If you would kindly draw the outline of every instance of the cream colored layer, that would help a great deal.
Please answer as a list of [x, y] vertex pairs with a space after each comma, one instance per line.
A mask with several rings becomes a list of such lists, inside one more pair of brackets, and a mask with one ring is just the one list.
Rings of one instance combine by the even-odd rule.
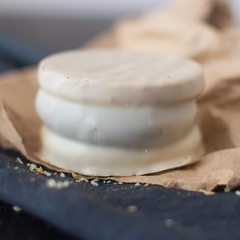
[[119, 50], [75, 50], [55, 54], [43, 59], [40, 64], [38, 73], [40, 86], [47, 92], [54, 95], [77, 102], [88, 103], [124, 105], [133, 105], [137, 106], [148, 105], [156, 105], [168, 102], [177, 102], [194, 98], [202, 92], [204, 87], [204, 80], [201, 67], [196, 63], [187, 59], [168, 54], [149, 52], [139, 52]]
[[108, 147], [98, 146], [84, 143], [59, 136], [45, 127], [42, 128], [41, 136], [43, 147], [38, 156], [43, 160], [58, 167], [80, 173], [85, 175], [98, 176], [124, 176], [139, 175], [161, 171], [190, 163], [191, 163], [194, 157], [199, 157], [203, 152], [201, 133], [196, 125], [193, 129], [184, 139], [160, 148], [138, 149], [132, 149]]
[[83, 104], [77, 103], [52, 96], [46, 93], [43, 90], [39, 90], [36, 100], [36, 108], [38, 113], [44, 124], [56, 133], [69, 138], [88, 143], [100, 145], [131, 148], [140, 147], [146, 148], [149, 147], [159, 147], [176, 141], [187, 135], [191, 130], [194, 123], [196, 112], [195, 102], [192, 100], [173, 104], [163, 105], [156, 107], [148, 107], [144, 106], [140, 107], [126, 106], [110, 106], [91, 104]]

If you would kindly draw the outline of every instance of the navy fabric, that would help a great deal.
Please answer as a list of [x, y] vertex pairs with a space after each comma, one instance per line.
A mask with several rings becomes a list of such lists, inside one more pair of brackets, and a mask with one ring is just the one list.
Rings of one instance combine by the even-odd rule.
[[[55, 176], [48, 177], [30, 171], [26, 165], [28, 161], [18, 153], [13, 151], [0, 149], [0, 199], [8, 203], [22, 207], [24, 211], [32, 214], [55, 226], [66, 233], [61, 239], [110, 240], [142, 240], [150, 239], [185, 240], [191, 239], [198, 240], [215, 240], [240, 239], [240, 197], [236, 195], [234, 191], [227, 193], [220, 191], [212, 196], [206, 196], [201, 193], [172, 189], [151, 185], [119, 184], [112, 181], [108, 183], [99, 182], [98, 187], [85, 182], [76, 182], [69, 173], [65, 178], [60, 177], [59, 173]], [[0, 34], [0, 72], [14, 68], [37, 63], [44, 55], [43, 51], [34, 49]], [[64, 189], [48, 188], [47, 182], [50, 178], [59, 181], [69, 181], [70, 185]], [[45, 228], [45, 234], [40, 236], [34, 236], [33, 240], [54, 238], [54, 233], [49, 235]], [[1, 214], [0, 216], [0, 239], [16, 239], [16, 236], [1, 235]], [[26, 231], [22, 231], [17, 239], [28, 239], [27, 226]], [[137, 206], [136, 212], [129, 212], [129, 206]], [[17, 163], [16, 157], [20, 157], [25, 164]]]

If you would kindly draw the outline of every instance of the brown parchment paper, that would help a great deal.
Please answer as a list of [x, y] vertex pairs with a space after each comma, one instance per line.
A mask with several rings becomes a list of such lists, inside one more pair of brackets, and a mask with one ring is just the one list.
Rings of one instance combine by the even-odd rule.
[[[206, 88], [204, 93], [198, 100], [198, 113], [197, 120], [202, 130], [207, 154], [194, 164], [174, 170], [143, 176], [121, 177], [110, 177], [110, 179], [126, 182], [137, 182], [153, 184], [195, 191], [202, 190], [210, 191], [222, 185], [230, 189], [240, 186], [240, 32], [234, 25], [226, 0], [177, 0], [175, 4], [162, 11], [158, 10], [130, 19], [125, 19], [118, 22], [107, 32], [92, 40], [86, 47], [90, 48], [120, 48], [142, 50], [166, 51], [192, 58], [202, 64], [206, 78]], [[38, 87], [35, 68], [30, 68], [4, 74], [0, 78], [0, 145], [7, 148], [14, 148], [32, 161], [58, 171], [62, 170], [43, 162], [36, 157], [34, 153], [40, 148], [39, 131], [42, 124], [35, 111], [34, 105], [35, 95]]]

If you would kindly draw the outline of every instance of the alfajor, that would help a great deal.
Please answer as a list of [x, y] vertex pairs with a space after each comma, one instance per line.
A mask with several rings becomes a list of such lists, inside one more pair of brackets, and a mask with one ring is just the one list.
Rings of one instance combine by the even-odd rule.
[[198, 158], [204, 151], [200, 131], [195, 122], [196, 110], [195, 98], [204, 90], [204, 79], [201, 67], [195, 62], [173, 55], [150, 52], [142, 52], [111, 50], [74, 50], [51, 55], [40, 62], [38, 72], [40, 87], [36, 99], [36, 109], [44, 124], [41, 131], [42, 148], [37, 154], [43, 160], [58, 167], [86, 175], [99, 176], [127, 176], [151, 173], [173, 168], [189, 163], [191, 158]]

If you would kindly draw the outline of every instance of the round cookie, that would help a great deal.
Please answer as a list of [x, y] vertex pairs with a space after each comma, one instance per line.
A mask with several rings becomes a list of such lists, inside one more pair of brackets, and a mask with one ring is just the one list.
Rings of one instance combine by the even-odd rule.
[[116, 50], [75, 50], [52, 55], [42, 60], [39, 66], [39, 82], [41, 87], [36, 98], [36, 109], [44, 124], [41, 134], [42, 148], [38, 155], [41, 159], [59, 167], [87, 175], [102, 176], [126, 176], [150, 173], [165, 170], [191, 162], [190, 156], [197, 158], [203, 153], [201, 134], [195, 123], [196, 109], [195, 98], [203, 91], [204, 80], [201, 68], [198, 64], [189, 60], [171, 55], [147, 52], [122, 51]]

